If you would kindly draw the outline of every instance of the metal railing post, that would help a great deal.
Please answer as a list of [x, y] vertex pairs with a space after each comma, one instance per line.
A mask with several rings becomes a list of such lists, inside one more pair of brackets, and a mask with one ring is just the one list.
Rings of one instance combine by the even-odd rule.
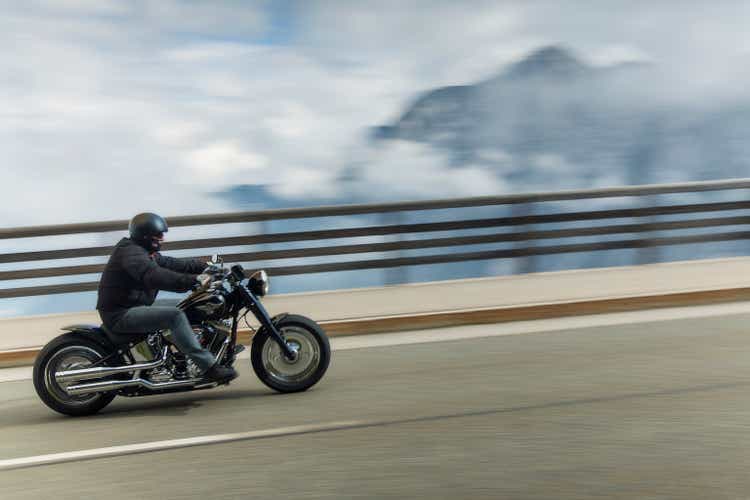
[[[383, 282], [385, 286], [409, 283], [408, 267], [389, 267], [383, 269]], [[379, 222], [382, 225], [401, 225], [404, 221], [404, 216], [403, 212], [387, 212], [380, 215]], [[403, 234], [399, 233], [393, 235], [384, 237], [383, 241], [401, 243], [404, 239]], [[395, 258], [401, 258], [405, 255], [403, 251], [399, 250], [392, 253]]]
[[[661, 258], [661, 249], [657, 246], [646, 246], [636, 250], [635, 261], [635, 265], [645, 265], [659, 262]], [[640, 198], [642, 201], [642, 206], [648, 207], [657, 206], [658, 201], [656, 196], [644, 196]], [[651, 241], [659, 236], [658, 232], [648, 231], [639, 235], [639, 238], [645, 241]], [[657, 222], [658, 216], [650, 216], [646, 218], [645, 222], [649, 224], [653, 224]]]
[[[523, 256], [515, 258], [514, 274], [526, 274], [536, 272], [536, 257], [532, 256]], [[511, 212], [513, 217], [525, 217], [533, 215], [534, 211], [534, 207], [532, 202], [513, 204]], [[514, 230], [517, 233], [523, 233], [532, 231], [534, 226], [531, 224], [516, 226]], [[516, 242], [515, 248], [525, 248], [533, 245], [533, 243], [527, 240]]]

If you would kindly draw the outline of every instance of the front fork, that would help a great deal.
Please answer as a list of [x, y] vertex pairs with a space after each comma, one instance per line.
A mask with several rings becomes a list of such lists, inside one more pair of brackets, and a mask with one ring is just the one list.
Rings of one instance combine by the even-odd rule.
[[297, 357], [297, 352], [289, 346], [281, 333], [274, 324], [269, 314], [260, 301], [244, 284], [239, 287], [245, 300], [245, 304], [253, 313], [260, 323], [262, 327], [268, 331], [271, 337], [279, 346], [282, 352], [288, 360], [293, 361]]

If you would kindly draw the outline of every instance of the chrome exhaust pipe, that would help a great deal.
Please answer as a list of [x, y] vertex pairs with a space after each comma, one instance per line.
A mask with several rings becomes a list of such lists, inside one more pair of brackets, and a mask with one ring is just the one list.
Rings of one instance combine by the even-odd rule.
[[168, 349], [165, 345], [160, 359], [145, 363], [112, 367], [99, 367], [62, 371], [55, 373], [55, 379], [58, 384], [101, 378], [115, 374], [131, 372], [138, 370], [147, 370], [159, 367], [165, 363]]
[[194, 386], [201, 382], [202, 378], [172, 381], [156, 383], [140, 378], [135, 379], [103, 381], [76, 385], [68, 386], [65, 390], [70, 395], [81, 395], [98, 392], [106, 392], [127, 387], [140, 386], [155, 391], [174, 388]]

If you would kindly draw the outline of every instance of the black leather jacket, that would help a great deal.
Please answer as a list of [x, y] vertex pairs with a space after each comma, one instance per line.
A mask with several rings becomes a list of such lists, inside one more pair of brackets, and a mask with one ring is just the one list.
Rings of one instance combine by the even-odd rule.
[[207, 263], [198, 259], [181, 259], [165, 256], [158, 253], [149, 254], [148, 251], [128, 238], [122, 238], [115, 247], [112, 253], [99, 282], [97, 308], [104, 324], [109, 327], [115, 324], [127, 309], [138, 306], [152, 305], [159, 290], [182, 292], [189, 290], [196, 282], [197, 275], [205, 269]]

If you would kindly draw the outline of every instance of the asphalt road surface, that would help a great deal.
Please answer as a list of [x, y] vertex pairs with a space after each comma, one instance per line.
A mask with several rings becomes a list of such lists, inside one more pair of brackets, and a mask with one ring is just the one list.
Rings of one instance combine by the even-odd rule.
[[[260, 385], [244, 359], [240, 378], [229, 387], [202, 392], [136, 399], [119, 398], [96, 417], [77, 419], [55, 415], [37, 400], [30, 381], [0, 383], [0, 459], [7, 459], [220, 434], [308, 426], [305, 431], [219, 443], [0, 471], [0, 499], [154, 499], [317, 498], [546, 499], [633, 498], [637, 499], [750, 499], [750, 315], [724, 317], [667, 321], [453, 341], [365, 348], [337, 351], [325, 380], [305, 394], [277, 395]], [[489, 332], [500, 326], [481, 326]]]

